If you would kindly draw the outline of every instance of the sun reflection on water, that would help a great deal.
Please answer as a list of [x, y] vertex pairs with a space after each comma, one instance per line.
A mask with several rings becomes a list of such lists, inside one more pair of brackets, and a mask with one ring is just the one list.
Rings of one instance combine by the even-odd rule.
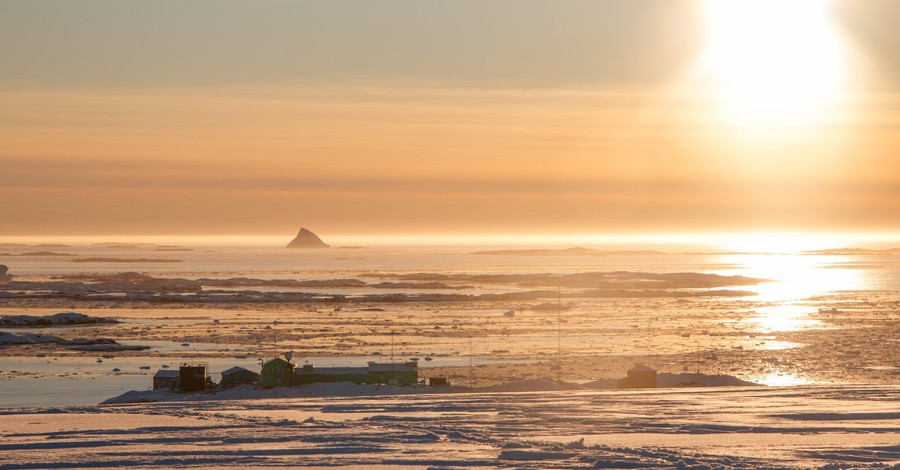
[[780, 305], [769, 307], [763, 307], [756, 310], [757, 315], [746, 320], [756, 324], [758, 329], [763, 332], [787, 332], [816, 327], [822, 324], [820, 321], [810, 317], [810, 314], [817, 312], [815, 308], [793, 305]]
[[771, 280], [751, 287], [758, 294], [756, 299], [765, 302], [785, 302], [801, 300], [843, 290], [856, 290], [862, 288], [862, 279], [858, 270], [841, 266], [850, 262], [847, 256], [825, 256], [801, 254], [728, 254], [721, 257], [720, 262], [735, 267], [719, 273], [730, 275], [740, 275]]
[[801, 344], [786, 341], [770, 340], [765, 340], [757, 345], [757, 349], [767, 351], [778, 351], [795, 348], [802, 345]]
[[789, 372], [774, 372], [757, 378], [756, 377], [753, 381], [760, 384], [770, 386], [792, 386], [814, 384], [816, 382]]

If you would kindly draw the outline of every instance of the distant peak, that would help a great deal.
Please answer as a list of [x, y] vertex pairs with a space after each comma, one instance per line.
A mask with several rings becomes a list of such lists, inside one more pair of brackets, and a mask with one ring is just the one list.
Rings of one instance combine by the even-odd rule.
[[297, 235], [287, 246], [287, 248], [328, 248], [331, 246], [324, 242], [313, 232], [305, 228], [301, 228]]

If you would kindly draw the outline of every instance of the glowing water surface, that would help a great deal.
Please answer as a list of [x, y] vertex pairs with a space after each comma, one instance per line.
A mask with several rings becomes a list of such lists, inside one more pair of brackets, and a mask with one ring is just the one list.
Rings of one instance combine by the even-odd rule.
[[[625, 302], [620, 310], [613, 306], [616, 300], [579, 300], [573, 310], [565, 313], [563, 355], [581, 353], [614, 354], [629, 350], [649, 355], [677, 348], [697, 352], [708, 349], [750, 348], [741, 335], [722, 335], [718, 325], [730, 320], [742, 327], [739, 333], [754, 332], [773, 337], [778, 333], [833, 327], [818, 309], [830, 307], [829, 300], [819, 300], [835, 293], [862, 291], [896, 293], [900, 287], [899, 261], [888, 255], [837, 255], [807, 254], [799, 251], [725, 254], [673, 251], [644, 255], [588, 256], [484, 256], [471, 253], [492, 247], [373, 248], [296, 252], [277, 247], [195, 247], [183, 252], [156, 252], [153, 247], [121, 249], [92, 246], [74, 246], [55, 250], [74, 254], [60, 257], [11, 257], [3, 261], [19, 279], [40, 279], [59, 274], [140, 272], [157, 277], [211, 278], [250, 277], [265, 279], [330, 279], [356, 277], [366, 273], [570, 273], [600, 271], [632, 271], [662, 273], [692, 272], [747, 276], [772, 280], [761, 284], [733, 287], [754, 292], [754, 296], [675, 303], [672, 299], [649, 299]], [[21, 406], [8, 401], [47, 380], [40, 388], [47, 393], [37, 405], [95, 403], [118, 393], [124, 387], [142, 389], [149, 386], [149, 378], [163, 359], [175, 367], [178, 358], [134, 358], [131, 363], [110, 361], [95, 366], [93, 353], [66, 367], [99, 367], [93, 378], [26, 378], [0, 381], [0, 397], [5, 397], [5, 406]], [[557, 342], [553, 326], [557, 314], [517, 310], [515, 318], [502, 317], [505, 305], [493, 311], [476, 313], [493, 321], [524, 324], [522, 335], [496, 338], [510, 345], [475, 345], [483, 350], [520, 348], [535, 358], [538, 351], [553, 351]], [[188, 319], [182, 310], [149, 310], [127, 322], [142, 325], [185, 321], [186, 326], [218, 320], [218, 309], [193, 314], [204, 318]], [[182, 262], [155, 264], [90, 264], [71, 262], [76, 257], [178, 258]], [[0, 371], [25, 370], [43, 374], [46, 360], [31, 358], [20, 359], [0, 357]], [[191, 342], [196, 350], [230, 349], [221, 366], [241, 365], [233, 357], [247, 353], [251, 369], [259, 368], [256, 358], [233, 345], [206, 345]], [[762, 383], [782, 385], [805, 383], [787, 370], [757, 379]], [[330, 358], [300, 359], [320, 366], [355, 365], [379, 358], [359, 357], [360, 361]], [[794, 344], [751, 336], [753, 344], [764, 341], [757, 349], [779, 350]], [[174, 355], [191, 350], [171, 341], [150, 344]], [[467, 337], [444, 337], [448, 345], [465, 354], [469, 349]], [[433, 365], [468, 365], [468, 357], [442, 359], [436, 356]], [[469, 319], [436, 303], [433, 314], [448, 317], [458, 314], [463, 327]], [[477, 285], [463, 293], [489, 293], [511, 288]], [[5, 309], [2, 314], [50, 314], [27, 309]], [[109, 380], [110, 388], [88, 392], [95, 382]], [[378, 315], [382, 312], [343, 312], [334, 316]], [[416, 346], [430, 340], [410, 337], [407, 341]], [[388, 313], [398, 314], [406, 307], [393, 305]], [[241, 314], [222, 311], [223, 326], [230, 315]], [[10, 247], [4, 251], [31, 251], [35, 249]], [[115, 316], [98, 308], [91, 314]], [[142, 365], [153, 365], [153, 371], [137, 369]], [[124, 371], [117, 376], [110, 371], [115, 366]], [[485, 363], [489, 358], [475, 358], [474, 364]], [[614, 325], [620, 332], [609, 334]], [[91, 308], [75, 305], [75, 310]], [[143, 344], [138, 340], [123, 343]]]
[[851, 264], [848, 256], [827, 256], [803, 254], [727, 254], [720, 256], [719, 263], [733, 268], [716, 271], [724, 275], [740, 275], [766, 279], [774, 281], [760, 284], [751, 288], [758, 294], [756, 299], [765, 302], [781, 302], [796, 301], [833, 292], [858, 290], [865, 287], [862, 271]]

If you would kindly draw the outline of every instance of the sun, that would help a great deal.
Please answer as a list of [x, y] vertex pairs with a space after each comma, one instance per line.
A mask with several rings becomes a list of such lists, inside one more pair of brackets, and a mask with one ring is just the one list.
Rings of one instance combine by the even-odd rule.
[[828, 15], [829, 0], [704, 0], [708, 42], [700, 64], [701, 75], [710, 87], [723, 120], [745, 126], [776, 127], [815, 124], [822, 116], [824, 111], [835, 102], [844, 83], [844, 68], [841, 40]]

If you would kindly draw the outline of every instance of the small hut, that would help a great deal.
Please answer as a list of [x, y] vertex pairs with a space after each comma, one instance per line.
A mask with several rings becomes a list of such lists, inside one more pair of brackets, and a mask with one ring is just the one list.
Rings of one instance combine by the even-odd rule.
[[153, 375], [153, 390], [167, 389], [173, 391], [177, 389], [179, 385], [179, 380], [180, 372], [175, 370], [160, 369]]
[[657, 388], [657, 372], [656, 370], [641, 364], [636, 364], [632, 369], [628, 370], [626, 378], [619, 380], [619, 388]]
[[223, 387], [230, 387], [242, 384], [253, 384], [259, 381], [259, 374], [242, 367], [236, 366], [225, 370], [221, 373], [222, 377], [220, 384]]
[[290, 386], [294, 385], [294, 374], [295, 364], [291, 362], [283, 357], [277, 357], [266, 362], [262, 366], [261, 382], [264, 387], [286, 386]]

